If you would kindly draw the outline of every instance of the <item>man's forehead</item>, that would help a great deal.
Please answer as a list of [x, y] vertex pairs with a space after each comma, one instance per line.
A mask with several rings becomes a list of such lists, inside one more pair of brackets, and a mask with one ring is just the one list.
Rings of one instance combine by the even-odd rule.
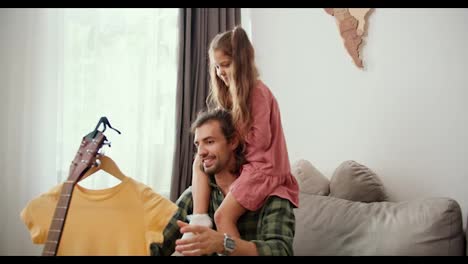
[[222, 136], [220, 125], [219, 121], [215, 120], [211, 120], [206, 122], [202, 125], [195, 129], [195, 136], [194, 140], [201, 140], [207, 137], [215, 137]]

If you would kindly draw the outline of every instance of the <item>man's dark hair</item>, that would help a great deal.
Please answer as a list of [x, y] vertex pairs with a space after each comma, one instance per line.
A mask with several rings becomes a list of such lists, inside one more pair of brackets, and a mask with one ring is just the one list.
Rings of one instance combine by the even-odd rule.
[[[222, 132], [227, 141], [230, 142], [238, 135], [237, 131], [233, 123], [233, 119], [231, 113], [223, 109], [217, 108], [218, 109], [204, 110], [200, 111], [197, 116], [196, 120], [192, 123], [191, 130], [192, 133], [195, 133], [196, 128], [198, 128], [210, 121], [218, 121]], [[239, 139], [239, 145], [234, 151], [236, 161], [234, 170], [231, 172], [235, 174], [239, 174], [241, 166], [246, 162], [244, 154], [244, 145], [243, 140]]]

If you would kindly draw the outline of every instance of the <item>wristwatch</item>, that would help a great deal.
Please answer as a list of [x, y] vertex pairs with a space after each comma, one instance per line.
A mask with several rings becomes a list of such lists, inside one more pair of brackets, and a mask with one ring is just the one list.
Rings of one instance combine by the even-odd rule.
[[235, 242], [228, 234], [224, 233], [224, 250], [223, 255], [227, 256], [229, 255], [235, 250], [236, 246]]

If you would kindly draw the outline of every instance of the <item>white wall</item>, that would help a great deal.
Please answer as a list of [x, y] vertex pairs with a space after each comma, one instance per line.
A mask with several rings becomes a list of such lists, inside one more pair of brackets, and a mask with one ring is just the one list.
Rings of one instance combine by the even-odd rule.
[[263, 79], [276, 96], [281, 107], [282, 117], [291, 163], [303, 158], [310, 161], [329, 178], [341, 162], [352, 159], [369, 167], [380, 176], [392, 199], [396, 201], [429, 196], [442, 196], [454, 198], [461, 204], [465, 222], [468, 209], [468, 85], [468, 9], [376, 9], [369, 17], [368, 36], [363, 51], [365, 70], [357, 69], [345, 49], [334, 19], [322, 9], [252, 9], [244, 11], [243, 24], [251, 25], [251, 35], [257, 56], [257, 61]]

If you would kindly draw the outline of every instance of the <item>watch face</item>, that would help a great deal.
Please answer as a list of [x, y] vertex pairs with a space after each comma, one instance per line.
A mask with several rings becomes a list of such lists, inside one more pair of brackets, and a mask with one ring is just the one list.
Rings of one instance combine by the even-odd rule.
[[229, 237], [226, 241], [226, 247], [229, 249], [233, 250], [235, 248], [235, 244], [234, 240], [233, 240], [230, 238]]
[[232, 252], [235, 248], [236, 244], [235, 246], [235, 241], [230, 237], [226, 234], [225, 233], [224, 243], [224, 247], [227, 252]]

